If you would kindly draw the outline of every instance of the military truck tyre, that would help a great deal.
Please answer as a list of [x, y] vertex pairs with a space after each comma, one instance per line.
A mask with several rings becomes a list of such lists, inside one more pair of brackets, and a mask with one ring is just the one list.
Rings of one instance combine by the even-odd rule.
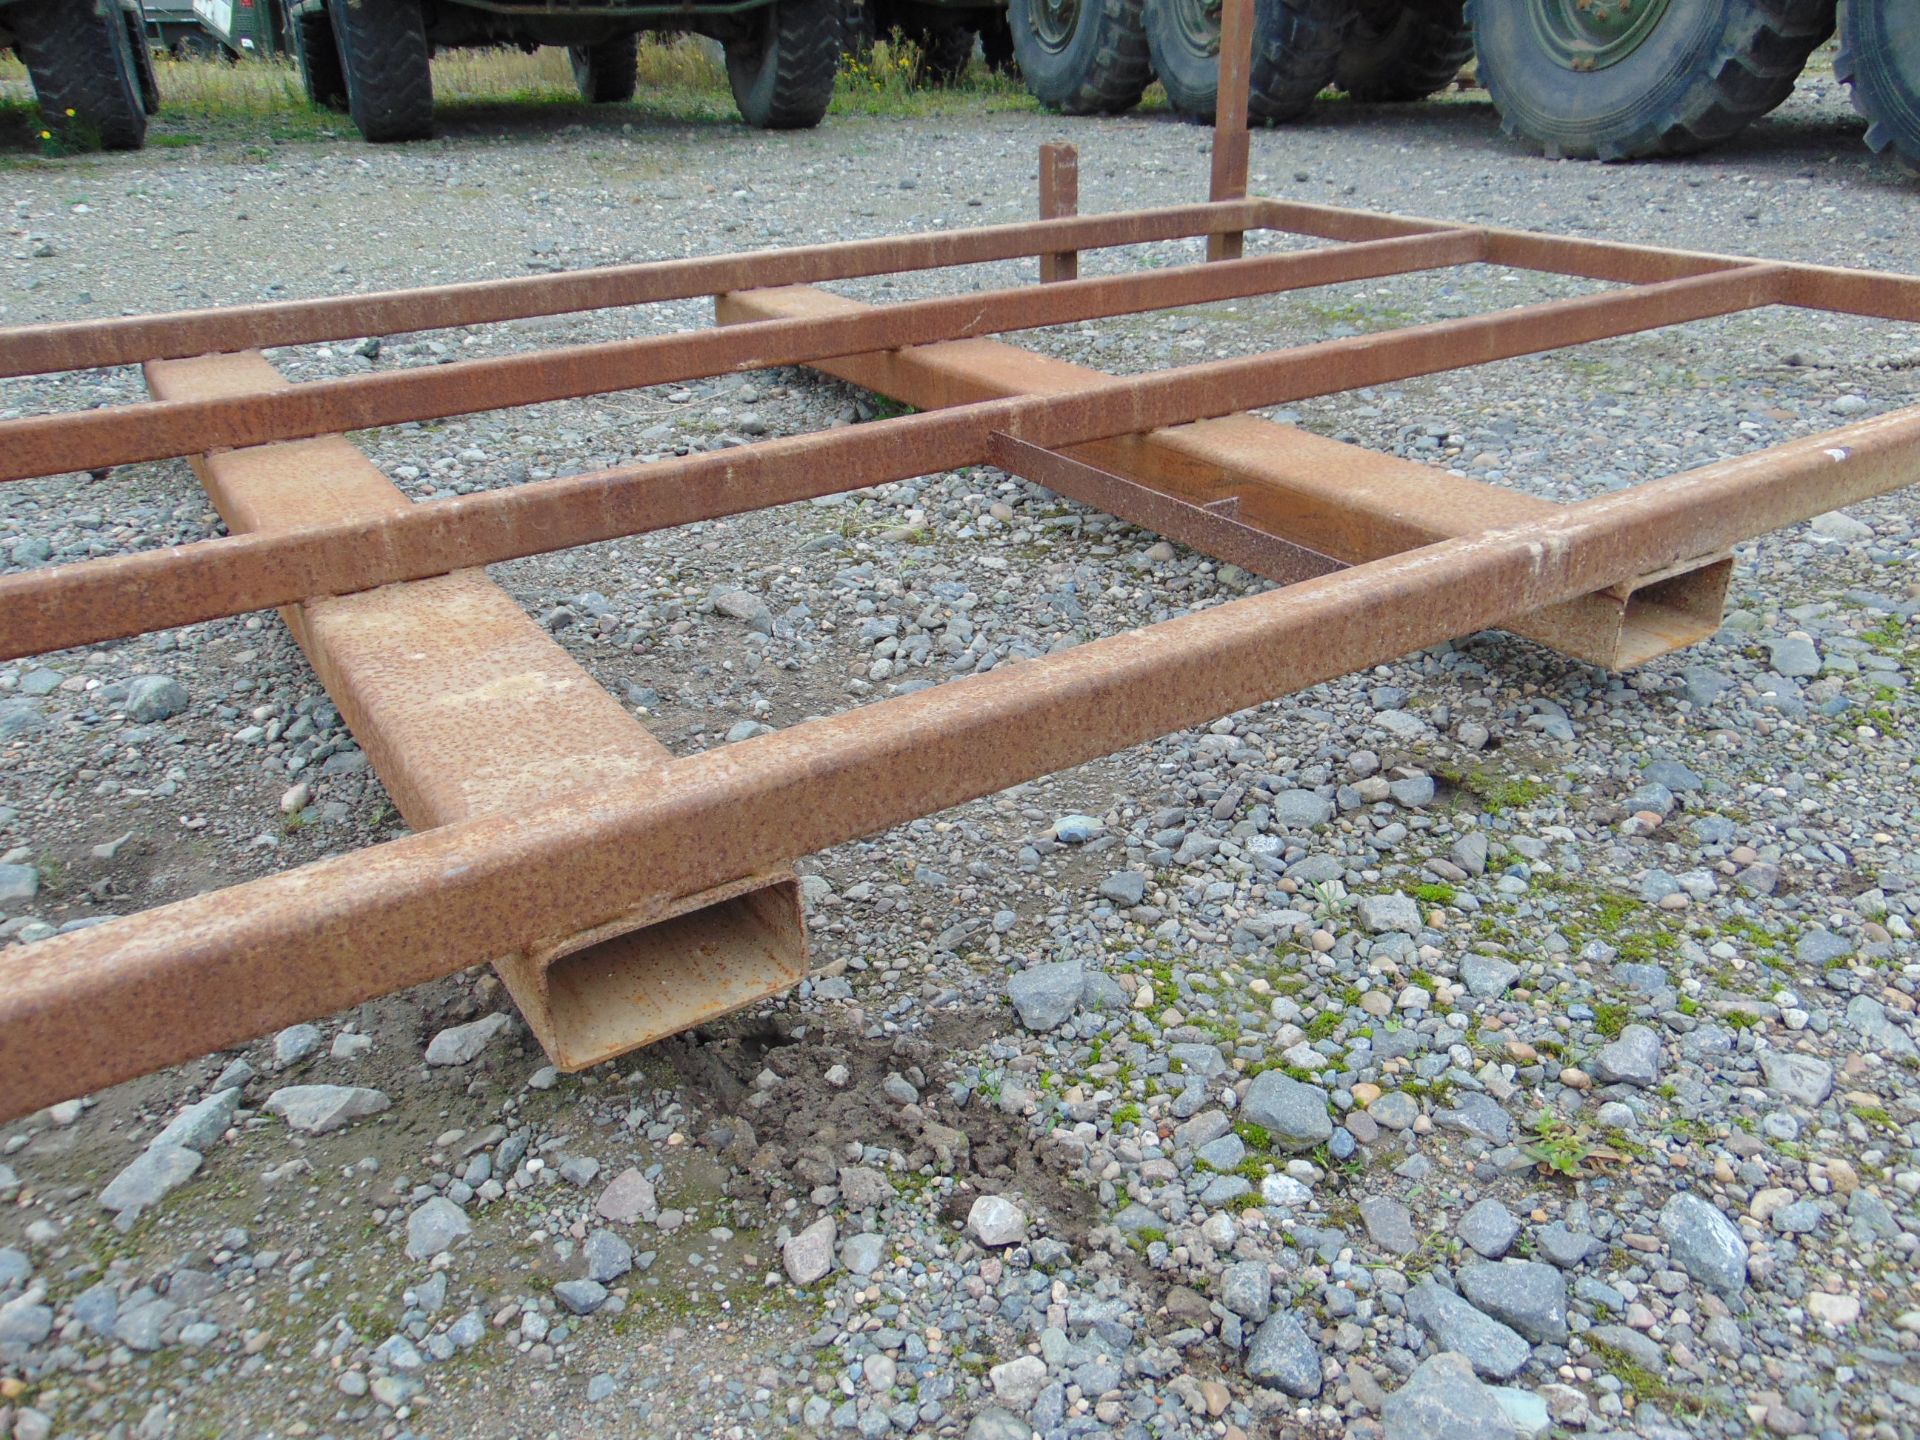
[[1842, 32], [1840, 49], [1835, 64], [1835, 77], [1848, 86], [1854, 107], [1870, 122], [1865, 141], [1876, 153], [1890, 150], [1905, 171], [1920, 177], [1920, 10], [1909, 4], [1851, 0]]
[[[1833, 31], [1835, 0], [1656, 0], [1629, 11], [1583, 6], [1576, 0], [1466, 0], [1480, 74], [1508, 133], [1527, 137], [1551, 157], [1612, 161], [1693, 152], [1727, 138], [1784, 101], [1811, 51]], [[1605, 22], [1617, 33], [1594, 29]]]
[[157, 114], [160, 107], [160, 95], [152, 48], [145, 35], [145, 16], [137, 0], [123, 0], [121, 12], [127, 31], [130, 54], [134, 61], [136, 81], [143, 111], [148, 117]]
[[352, 119], [366, 141], [374, 143], [403, 142], [431, 137], [433, 126], [432, 83], [430, 57], [420, 0], [328, 0]]
[[968, 27], [957, 25], [942, 25], [921, 30], [914, 36], [921, 55], [913, 77], [917, 85], [945, 88], [955, 84], [962, 78], [972, 59], [976, 40], [976, 32]]
[[139, 67], [118, 0], [20, 0], [6, 12], [18, 53], [29, 73], [47, 128], [69, 146], [131, 151], [144, 144], [148, 113], [143, 102]]
[[1136, 105], [1154, 76], [1142, 17], [1143, 0], [1010, 0], [1007, 13], [1015, 58], [1030, 93], [1044, 105], [1068, 114], [1122, 113]]
[[729, 84], [741, 115], [751, 127], [776, 130], [813, 128], [822, 120], [831, 102], [843, 36], [842, 6], [832, 0], [780, 0], [746, 15], [748, 29], [724, 43]]
[[347, 87], [330, 13], [323, 3], [296, 13], [293, 29], [296, 60], [304, 92], [309, 102], [318, 107], [344, 113], [348, 107]]
[[1339, 57], [1333, 84], [1359, 102], [1398, 103], [1420, 100], [1445, 88], [1473, 56], [1473, 43], [1461, 0], [1387, 0], [1361, 9]]
[[629, 33], [589, 47], [569, 47], [569, 55], [576, 84], [583, 99], [590, 103], [624, 103], [633, 100], [637, 86], [638, 36]]
[[[1318, 93], [1329, 85], [1355, 18], [1351, 0], [1255, 0], [1254, 35], [1249, 82], [1249, 119], [1256, 123], [1284, 122], [1304, 115]], [[1204, 124], [1214, 119], [1218, 89], [1219, 7], [1202, 0], [1147, 0], [1145, 27], [1153, 65], [1177, 113]]]

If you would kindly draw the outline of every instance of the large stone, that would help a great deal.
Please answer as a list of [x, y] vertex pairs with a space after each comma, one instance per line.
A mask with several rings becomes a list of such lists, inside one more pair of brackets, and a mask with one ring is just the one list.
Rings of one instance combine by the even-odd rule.
[[1022, 1209], [1003, 1195], [981, 1195], [974, 1200], [968, 1214], [967, 1231], [981, 1245], [997, 1248], [1017, 1243], [1026, 1238], [1027, 1217]]
[[1252, 1339], [1245, 1364], [1246, 1373], [1260, 1383], [1297, 1398], [1313, 1398], [1320, 1394], [1322, 1386], [1321, 1358], [1317, 1347], [1298, 1318], [1289, 1311], [1275, 1311], [1261, 1324]]
[[879, 1206], [894, 1198], [895, 1192], [892, 1184], [881, 1171], [866, 1166], [846, 1166], [838, 1171], [838, 1183], [842, 1198], [850, 1209], [857, 1211]]
[[240, 1087], [228, 1087], [184, 1108], [149, 1144], [149, 1148], [177, 1146], [196, 1151], [204, 1151], [218, 1141], [232, 1122], [241, 1094]]
[[134, 678], [129, 684], [124, 709], [127, 717], [140, 724], [152, 724], [171, 718], [188, 707], [189, 698], [184, 688], [169, 676], [147, 675]]
[[0, 915], [12, 907], [29, 903], [36, 898], [39, 888], [39, 874], [33, 866], [21, 864], [0, 864]]
[[1047, 1382], [1047, 1366], [1038, 1356], [1024, 1355], [991, 1368], [988, 1377], [996, 1399], [1002, 1404], [1022, 1412], [1030, 1409]]
[[1512, 1425], [1494, 1393], [1478, 1379], [1469, 1357], [1455, 1352], [1442, 1352], [1424, 1361], [1401, 1388], [1385, 1398], [1381, 1413], [1386, 1440], [1510, 1440]]
[[1470, 955], [1463, 958], [1460, 965], [1461, 976], [1471, 994], [1480, 999], [1497, 999], [1518, 980], [1522, 972], [1518, 966], [1497, 957]]
[[1009, 996], [1023, 1024], [1031, 1031], [1046, 1032], [1056, 1028], [1070, 1018], [1078, 1005], [1085, 988], [1085, 973], [1081, 962], [1076, 959], [1030, 967], [1012, 976], [1008, 983]]
[[1404, 1204], [1385, 1196], [1374, 1195], [1361, 1199], [1358, 1206], [1361, 1218], [1373, 1243], [1381, 1249], [1393, 1255], [1407, 1255], [1419, 1248], [1410, 1211]]
[[1267, 1131], [1278, 1148], [1293, 1151], [1306, 1150], [1331, 1139], [1333, 1125], [1328, 1111], [1329, 1095], [1323, 1088], [1299, 1082], [1274, 1069], [1261, 1072], [1251, 1083], [1240, 1108], [1245, 1120]]
[[1140, 871], [1121, 871], [1107, 878], [1098, 889], [1102, 897], [1120, 906], [1131, 908], [1142, 903], [1148, 881], [1147, 875]]
[[1219, 1294], [1221, 1303], [1230, 1311], [1251, 1323], [1257, 1324], [1267, 1319], [1270, 1313], [1271, 1285], [1267, 1262], [1258, 1260], [1251, 1260], [1227, 1265], [1222, 1271]]
[[1497, 1260], [1505, 1256], [1518, 1236], [1521, 1223], [1498, 1198], [1487, 1197], [1473, 1205], [1461, 1218], [1456, 1229], [1459, 1238], [1484, 1258]]
[[1892, 1058], [1901, 1059], [1920, 1058], [1914, 1041], [1896, 1022], [1889, 1018], [1883, 1004], [1867, 995], [1858, 995], [1849, 1001], [1845, 1012], [1846, 1024], [1859, 1034], [1874, 1048]]
[[142, 1152], [117, 1175], [100, 1194], [99, 1203], [109, 1210], [138, 1214], [150, 1208], [193, 1176], [203, 1163], [200, 1153], [175, 1145], [157, 1145]]
[[1770, 654], [1770, 665], [1774, 672], [1787, 678], [1810, 678], [1820, 675], [1822, 663], [1818, 650], [1810, 640], [1799, 636], [1788, 636], [1767, 642]]
[[602, 1228], [589, 1233], [582, 1249], [587, 1265], [587, 1278], [602, 1284], [608, 1284], [626, 1274], [633, 1268], [634, 1258], [631, 1246], [624, 1238], [609, 1230]]
[[1603, 1084], [1624, 1084], [1645, 1087], [1655, 1084], [1659, 1079], [1661, 1046], [1658, 1034], [1644, 1025], [1628, 1025], [1615, 1041], [1603, 1047], [1592, 1056], [1587, 1067], [1593, 1078]]
[[321, 1134], [342, 1128], [354, 1120], [385, 1111], [392, 1103], [383, 1092], [371, 1088], [328, 1085], [295, 1085], [281, 1088], [269, 1096], [263, 1107], [269, 1112], [281, 1116], [292, 1129], [309, 1134]]
[[1274, 823], [1284, 826], [1310, 828], [1324, 824], [1331, 818], [1334, 810], [1334, 802], [1307, 789], [1291, 789], [1277, 792], [1271, 806]]
[[614, 1179], [601, 1194], [596, 1204], [596, 1213], [603, 1219], [620, 1224], [630, 1224], [643, 1219], [651, 1219], [658, 1213], [655, 1186], [638, 1168], [629, 1167]]
[[1525, 1367], [1532, 1351], [1526, 1339], [1511, 1328], [1481, 1312], [1463, 1298], [1428, 1280], [1412, 1289], [1406, 1298], [1407, 1315], [1426, 1330], [1437, 1345], [1444, 1345], [1466, 1356], [1475, 1372], [1488, 1379], [1507, 1380]]
[[36, 1286], [0, 1307], [0, 1346], [30, 1346], [40, 1344], [53, 1332], [54, 1310], [43, 1303], [44, 1297], [41, 1287]]
[[319, 1028], [311, 1023], [302, 1023], [285, 1028], [275, 1035], [273, 1043], [273, 1064], [275, 1069], [284, 1069], [296, 1064], [314, 1054], [321, 1047], [324, 1037]]
[[825, 1276], [833, 1266], [836, 1228], [833, 1216], [824, 1216], [790, 1238], [782, 1248], [783, 1263], [790, 1280], [797, 1285], [808, 1285]]
[[1554, 1266], [1537, 1262], [1512, 1262], [1467, 1267], [1457, 1276], [1462, 1293], [1478, 1309], [1500, 1321], [1530, 1341], [1540, 1344], [1560, 1344], [1568, 1338], [1567, 1295], [1564, 1274]]
[[608, 1292], [605, 1285], [591, 1279], [559, 1281], [553, 1288], [556, 1300], [572, 1314], [580, 1316], [592, 1315], [606, 1303]]
[[1831, 1094], [1833, 1087], [1833, 1067], [1827, 1062], [1812, 1056], [1763, 1048], [1758, 1057], [1767, 1088], [1791, 1102], [1811, 1107], [1819, 1105]]
[[49, 723], [39, 703], [31, 698], [21, 697], [0, 698], [0, 743], [41, 730]]
[[1696, 1280], [1726, 1297], [1736, 1297], [1745, 1287], [1748, 1277], [1748, 1247], [1735, 1225], [1714, 1205], [1689, 1192], [1677, 1192], [1667, 1201], [1660, 1214], [1660, 1227], [1667, 1238], [1673, 1262]]
[[471, 1222], [465, 1211], [451, 1200], [443, 1196], [434, 1196], [413, 1211], [408, 1220], [407, 1254], [417, 1260], [428, 1260], [448, 1250], [461, 1238], [471, 1234]]
[[1355, 912], [1360, 925], [1371, 934], [1398, 932], [1417, 934], [1422, 927], [1422, 916], [1418, 903], [1407, 895], [1395, 892], [1383, 895], [1361, 896], [1356, 903]]
[[427, 1065], [451, 1067], [469, 1064], [482, 1053], [490, 1042], [511, 1024], [507, 1014], [496, 1012], [473, 1022], [441, 1030], [433, 1037], [426, 1050], [425, 1058]]

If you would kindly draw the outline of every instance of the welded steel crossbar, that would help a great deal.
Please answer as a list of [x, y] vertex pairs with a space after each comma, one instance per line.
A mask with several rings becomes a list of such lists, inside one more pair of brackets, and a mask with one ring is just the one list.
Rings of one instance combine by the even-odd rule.
[[[281, 606], [415, 835], [0, 954], [0, 1113], [9, 1116], [491, 959], [558, 1063], [584, 1065], [792, 982], [805, 957], [787, 866], [801, 856], [1488, 626], [1509, 626], [1601, 663], [1628, 665], [1700, 639], [1717, 625], [1728, 553], [1738, 541], [1920, 480], [1920, 407], [1564, 507], [1259, 421], [1260, 408], [1778, 304], [1920, 321], [1920, 278], [1664, 250], [1237, 197], [1203, 205], [345, 298], [0, 331], [0, 376], [142, 362], [153, 401], [0, 422], [0, 480], [190, 455], [232, 534], [178, 547], [0, 577], [0, 658], [14, 658]], [[1284, 588], [690, 757], [667, 754], [486, 582], [478, 567], [976, 464], [992, 464], [1241, 564]], [[339, 433], [776, 365], [810, 365], [901, 396], [925, 413], [442, 500], [408, 504]], [[978, 338], [1000, 332], [1468, 264], [1501, 265], [1612, 282], [1600, 293], [1118, 379]], [[256, 353], [270, 347], [704, 296], [716, 296], [724, 327], [292, 386]], [[1049, 283], [872, 308], [803, 288], [813, 282], [1014, 258], [1040, 259]], [[1077, 251], [1179, 239], [1206, 240], [1215, 261], [1176, 269], [1075, 279]], [[458, 625], [461, 613], [489, 615], [485, 645], [414, 645], [403, 670], [384, 636]], [[1234, 258], [1263, 230], [1320, 239], [1318, 247]], [[435, 709], [436, 686], [517, 700]], [[512, 798], [488, 803], [464, 781], [477, 765]], [[1065, 157], [1055, 154], [1050, 206], [1072, 207]]]

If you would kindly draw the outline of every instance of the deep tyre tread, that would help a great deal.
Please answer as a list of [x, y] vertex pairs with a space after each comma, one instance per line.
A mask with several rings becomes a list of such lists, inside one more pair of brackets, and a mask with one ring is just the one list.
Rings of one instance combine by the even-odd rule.
[[743, 118], [754, 128], [780, 130], [814, 128], [824, 117], [831, 102], [845, 32], [840, 0], [776, 0], [775, 4], [748, 14], [749, 29], [724, 44], [730, 88]]
[[122, 6], [122, 16], [127, 28], [130, 54], [134, 61], [136, 82], [143, 112], [150, 117], [159, 112], [160, 96], [152, 46], [147, 39], [144, 13], [137, 0], [129, 0]]
[[143, 102], [139, 67], [118, 0], [20, 0], [6, 10], [17, 50], [28, 71], [48, 129], [66, 146], [124, 150], [139, 149], [145, 140], [148, 112]]
[[1480, 81], [1488, 90], [1507, 133], [1533, 142], [1550, 158], [1621, 160], [1691, 153], [1727, 139], [1786, 100], [1810, 52], [1833, 32], [1836, 0], [1697, 0], [1670, 8], [1660, 27], [1632, 54], [1605, 69], [1576, 73], [1548, 57], [1534, 41], [1526, 7], [1535, 0], [1467, 0], [1467, 15], [1475, 43]]
[[1249, 118], [1254, 121], [1279, 124], [1306, 115], [1316, 97], [1331, 84], [1357, 14], [1350, 0], [1256, 0], [1256, 20], [1250, 81]]
[[1906, 173], [1920, 179], [1920, 13], [1903, 4], [1876, 4], [1869, 0], [1850, 0], [1835, 64], [1835, 78], [1848, 88], [1852, 105], [1869, 122], [1865, 142], [1876, 153], [1889, 153]]
[[365, 140], [372, 143], [395, 143], [429, 138], [434, 128], [430, 57], [420, 0], [328, 0], [347, 93], [349, 112]]
[[1472, 35], [1465, 18], [1463, 0], [1391, 0], [1360, 11], [1336, 67], [1334, 85], [1357, 101], [1372, 103], [1404, 103], [1419, 100], [1446, 88], [1473, 57]]
[[306, 98], [316, 107], [342, 113], [348, 110], [347, 86], [330, 14], [323, 3], [294, 15], [293, 35], [297, 66]]
[[1135, 107], [1154, 76], [1143, 20], [1143, 0], [1083, 0], [1071, 38], [1059, 49], [1047, 49], [1036, 30], [1031, 0], [1010, 0], [1007, 17], [1015, 60], [1030, 93], [1047, 107], [1071, 115], [1118, 114]]
[[631, 102], [637, 89], [638, 37], [634, 33], [603, 41], [590, 47], [569, 47], [569, 57], [576, 84], [583, 99], [594, 104]]

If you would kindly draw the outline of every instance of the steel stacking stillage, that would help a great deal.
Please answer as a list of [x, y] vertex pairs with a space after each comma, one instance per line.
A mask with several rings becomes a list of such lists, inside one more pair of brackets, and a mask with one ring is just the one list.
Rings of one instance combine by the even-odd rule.
[[[1563, 506], [1282, 427], [1249, 413], [1265, 407], [1776, 304], [1920, 321], [1920, 278], [1672, 251], [1245, 197], [1245, 130], [1225, 126], [1209, 204], [1077, 217], [1071, 155], [1053, 149], [1039, 222], [366, 296], [0, 331], [0, 375], [143, 363], [151, 402], [0, 422], [0, 479], [189, 456], [231, 533], [180, 547], [0, 577], [0, 650], [9, 659], [279, 606], [415, 835], [0, 954], [0, 1111], [11, 1116], [481, 962], [493, 962], [556, 1064], [585, 1066], [786, 987], [805, 974], [805, 935], [790, 863], [804, 855], [1470, 632], [1501, 625], [1595, 663], [1627, 668], [1714, 633], [1736, 542], [1920, 480], [1920, 408]], [[696, 755], [672, 756], [485, 577], [484, 565], [968, 466], [992, 465], [1248, 568], [1281, 588]], [[778, 365], [807, 365], [893, 396], [922, 413], [443, 500], [409, 503], [340, 432]], [[1473, 263], [1607, 281], [1598, 293], [1117, 379], [986, 338], [1005, 332]], [[262, 348], [711, 294], [721, 328], [289, 386]], [[1031, 257], [1045, 277], [1032, 285], [872, 308], [810, 287], [821, 281]], [[1080, 251], [1184, 239], [1206, 244], [1206, 264], [1077, 279]], [[1263, 231], [1322, 241], [1307, 249], [1242, 255]]]

